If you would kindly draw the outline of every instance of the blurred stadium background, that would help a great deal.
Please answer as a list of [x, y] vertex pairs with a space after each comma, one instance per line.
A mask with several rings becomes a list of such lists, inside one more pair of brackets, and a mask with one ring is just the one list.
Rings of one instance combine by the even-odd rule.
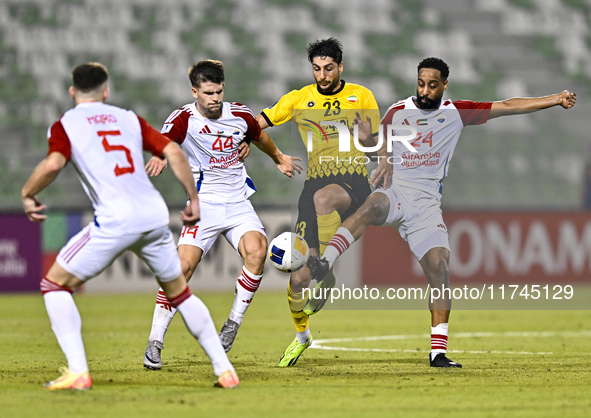
[[[566, 89], [577, 92], [579, 101], [573, 110], [554, 109], [525, 116], [498, 119], [480, 127], [466, 129], [455, 153], [449, 176], [444, 182], [443, 208], [451, 212], [493, 210], [511, 214], [550, 211], [565, 219], [591, 205], [588, 189], [591, 177], [590, 103], [586, 99], [591, 91], [591, 0], [327, 0], [323, 1], [243, 0], [3, 0], [0, 4], [0, 184], [0, 213], [21, 213], [19, 193], [24, 181], [46, 152], [46, 130], [72, 103], [67, 93], [71, 68], [84, 61], [102, 61], [111, 71], [111, 103], [133, 109], [158, 128], [173, 109], [191, 101], [186, 69], [195, 61], [206, 58], [222, 59], [226, 68], [226, 100], [243, 102], [257, 113], [290, 90], [310, 83], [313, 79], [304, 49], [313, 39], [336, 35], [344, 44], [345, 79], [370, 87], [382, 109], [415, 92], [417, 61], [427, 56], [439, 56], [451, 66], [449, 98], [481, 101], [552, 94]], [[41, 198], [53, 211], [41, 231], [43, 254], [55, 253], [81, 225], [91, 206], [71, 168], [67, 168]], [[255, 149], [246, 165], [259, 190], [252, 199], [259, 209], [284, 210], [290, 195], [289, 181], [282, 179], [271, 161]], [[172, 207], [182, 207], [185, 198], [180, 187], [168, 187], [172, 180], [170, 173], [154, 181]], [[270, 133], [283, 150], [290, 153], [289, 127], [271, 129]], [[560, 235], [558, 223], [547, 232], [553, 241]], [[525, 219], [524, 232], [534, 219]], [[582, 229], [586, 223], [584, 218], [576, 225]]]

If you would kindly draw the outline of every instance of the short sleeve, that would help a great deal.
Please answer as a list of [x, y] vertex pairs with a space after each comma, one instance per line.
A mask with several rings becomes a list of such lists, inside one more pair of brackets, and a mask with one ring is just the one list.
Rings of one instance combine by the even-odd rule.
[[290, 120], [292, 115], [292, 110], [294, 109], [295, 97], [297, 90], [294, 90], [281, 97], [279, 101], [272, 106], [263, 110], [261, 114], [270, 126], [280, 125]]
[[140, 123], [143, 141], [143, 149], [149, 152], [158, 157], [162, 157], [162, 153], [165, 147], [170, 143], [170, 139], [160, 133], [151, 126], [141, 117], [137, 116]]
[[247, 123], [248, 128], [245, 134], [245, 138], [248, 142], [253, 141], [257, 141], [260, 139], [261, 131], [262, 131], [260, 126], [254, 117], [249, 115], [244, 118]]
[[492, 102], [475, 102], [466, 100], [454, 101], [453, 103], [459, 113], [464, 126], [473, 125], [478, 125], [487, 122], [490, 112], [492, 106]]
[[160, 132], [161, 133], [171, 140], [179, 144], [183, 143], [186, 137], [187, 133], [190, 114], [187, 110], [182, 108], [176, 110], [169, 115], [164, 124]]
[[52, 125], [48, 131], [48, 136], [49, 148], [48, 155], [54, 152], [59, 152], [69, 161], [71, 157], [71, 146], [69, 138], [60, 120], [56, 122]]

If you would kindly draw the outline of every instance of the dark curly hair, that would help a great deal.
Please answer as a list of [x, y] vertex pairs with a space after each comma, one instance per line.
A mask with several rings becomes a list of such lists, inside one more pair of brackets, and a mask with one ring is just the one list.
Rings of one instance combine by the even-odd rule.
[[330, 57], [338, 64], [342, 63], [343, 47], [340, 41], [333, 37], [331, 37], [326, 39], [318, 40], [309, 44], [307, 48], [309, 62], [312, 63], [315, 57]]
[[427, 68], [439, 70], [441, 75], [441, 80], [446, 81], [449, 75], [449, 68], [448, 64], [443, 61], [442, 59], [434, 57], [424, 58], [418, 65], [417, 71], [419, 71], [423, 68]]

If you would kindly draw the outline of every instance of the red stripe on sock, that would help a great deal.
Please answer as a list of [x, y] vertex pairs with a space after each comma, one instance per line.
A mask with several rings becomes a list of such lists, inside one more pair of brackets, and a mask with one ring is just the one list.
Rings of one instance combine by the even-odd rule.
[[181, 294], [174, 298], [170, 300], [169, 301], [170, 305], [175, 308], [176, 308], [186, 300], [190, 297], [192, 296], [192, 294], [188, 286], [187, 287]]
[[337, 234], [332, 237], [332, 238], [328, 245], [328, 246], [332, 246], [336, 248], [339, 253], [339, 255], [343, 253], [350, 245], [346, 238], [342, 235], [341, 234]]
[[246, 272], [244, 268], [243, 267], [241, 277], [238, 278], [238, 284], [246, 290], [252, 292], [256, 292], [260, 284], [261, 280], [260, 277], [258, 280], [252, 277]]
[[42, 295], [44, 295], [49, 292], [56, 291], [66, 291], [71, 294], [74, 292], [70, 289], [59, 285], [49, 280], [45, 277], [41, 280], [40, 284], [40, 288]]
[[431, 349], [433, 350], [437, 349], [438, 350], [446, 350], [447, 346], [448, 336], [444, 335], [436, 334], [432, 334], [431, 337]]
[[167, 310], [172, 312], [172, 308], [170, 303], [166, 297], [163, 291], [159, 291], [157, 296], [156, 305], [161, 305], [162, 308]]

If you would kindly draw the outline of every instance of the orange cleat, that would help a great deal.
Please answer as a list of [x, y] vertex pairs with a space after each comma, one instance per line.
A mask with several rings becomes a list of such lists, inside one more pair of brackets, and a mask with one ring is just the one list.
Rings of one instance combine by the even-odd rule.
[[234, 371], [228, 370], [221, 375], [215, 383], [214, 386], [215, 387], [228, 389], [237, 388], [239, 384], [239, 379], [237, 375]]
[[65, 367], [63, 367], [59, 370], [62, 372], [62, 376], [53, 381], [48, 382], [43, 385], [44, 389], [51, 390], [71, 389], [72, 390], [88, 390], [92, 388], [92, 383], [90, 375], [88, 371], [79, 374], [75, 374]]

